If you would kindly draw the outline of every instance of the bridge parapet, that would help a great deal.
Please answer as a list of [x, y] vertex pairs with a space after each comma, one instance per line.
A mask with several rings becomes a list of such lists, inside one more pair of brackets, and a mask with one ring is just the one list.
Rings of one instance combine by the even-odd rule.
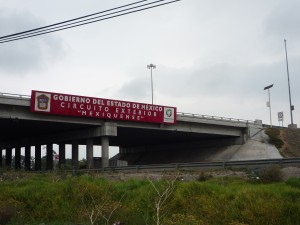
[[221, 121], [237, 122], [238, 123], [255, 124], [256, 122], [257, 121], [249, 120], [239, 119], [223, 117], [216, 116], [212, 116], [206, 115], [197, 114], [187, 113], [179, 112], [178, 111], [177, 116], [191, 118], [205, 119]]

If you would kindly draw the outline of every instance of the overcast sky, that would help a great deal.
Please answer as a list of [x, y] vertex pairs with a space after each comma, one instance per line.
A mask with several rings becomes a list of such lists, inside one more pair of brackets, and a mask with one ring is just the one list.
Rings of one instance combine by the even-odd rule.
[[[54, 92], [147, 103], [151, 103], [151, 88], [150, 71], [146, 65], [152, 63], [158, 67], [153, 71], [154, 87], [154, 104], [176, 106], [179, 112], [237, 118], [251, 120], [260, 119], [269, 124], [269, 110], [266, 106], [268, 95], [263, 89], [266, 85], [275, 84], [271, 91], [271, 97], [273, 124], [278, 124], [277, 112], [284, 111], [284, 125], [290, 124], [288, 88], [285, 57], [284, 38], [287, 42], [292, 96], [292, 102], [295, 107], [294, 122], [300, 126], [300, 77], [300, 0], [253, 0], [249, 1], [235, 0], [182, 0], [177, 3], [68, 30], [4, 44], [0, 44], [0, 92], [23, 94], [30, 95], [32, 89]], [[78, 17], [134, 2], [134, 0], [83, 0], [51, 0], [46, 1], [36, 0], [0, 0], [0, 35], [2, 36]]]

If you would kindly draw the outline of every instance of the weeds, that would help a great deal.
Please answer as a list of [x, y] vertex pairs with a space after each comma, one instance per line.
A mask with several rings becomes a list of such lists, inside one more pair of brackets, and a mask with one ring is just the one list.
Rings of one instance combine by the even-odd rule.
[[[10, 221], [9, 225], [19, 225], [23, 224], [32, 225], [42, 224], [51, 225], [83, 224], [112, 225], [113, 221], [121, 221], [127, 225], [141, 225], [145, 224], [152, 225], [157, 224], [157, 206], [160, 210], [159, 213], [160, 223], [166, 225], [180, 225], [184, 224], [193, 225], [263, 225], [267, 224], [278, 225], [295, 225], [300, 224], [300, 179], [293, 178], [285, 182], [273, 182], [279, 178], [278, 168], [270, 168], [264, 172], [266, 183], [250, 183], [245, 180], [237, 178], [215, 178], [200, 182], [196, 181], [184, 182], [176, 181], [176, 189], [174, 185], [175, 179], [167, 180], [150, 180], [134, 179], [127, 181], [110, 181], [104, 178], [85, 175], [59, 179], [50, 174], [30, 176], [18, 181], [0, 181], [0, 224], [2, 225]], [[165, 193], [166, 189], [171, 191]]]

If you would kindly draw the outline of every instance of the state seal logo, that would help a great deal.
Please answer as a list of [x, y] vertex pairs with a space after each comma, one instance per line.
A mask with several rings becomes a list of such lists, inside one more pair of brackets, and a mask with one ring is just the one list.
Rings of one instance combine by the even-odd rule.
[[36, 92], [35, 105], [35, 111], [39, 111], [50, 112], [51, 94], [41, 93]]
[[174, 123], [175, 121], [174, 112], [174, 108], [168, 107], [164, 107], [164, 117], [163, 122], [168, 123]]

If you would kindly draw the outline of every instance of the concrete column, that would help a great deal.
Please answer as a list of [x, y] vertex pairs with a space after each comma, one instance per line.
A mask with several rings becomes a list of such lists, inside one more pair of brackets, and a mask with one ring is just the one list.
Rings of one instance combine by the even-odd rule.
[[87, 169], [93, 169], [93, 139], [87, 139], [86, 146], [86, 153], [87, 165]]
[[101, 137], [102, 153], [102, 168], [110, 166], [109, 165], [109, 137], [107, 136], [103, 136]]
[[35, 148], [35, 169], [36, 171], [40, 171], [42, 169], [41, 166], [41, 145], [36, 145]]
[[72, 143], [72, 164], [73, 168], [78, 169], [79, 169], [79, 148], [78, 143]]
[[16, 147], [15, 150], [15, 169], [21, 169], [21, 147]]
[[47, 144], [46, 149], [46, 160], [47, 158], [46, 162], [47, 160], [46, 165], [46, 170], [53, 170], [53, 144]]
[[12, 160], [12, 148], [7, 148], [6, 151], [5, 164], [6, 168], [11, 168]]
[[25, 146], [25, 170], [30, 170], [31, 162], [31, 146]]
[[3, 162], [2, 164], [3, 159], [2, 156], [3, 158], [2, 153], [2, 149], [0, 149], [0, 168], [3, 167]]
[[65, 165], [66, 161], [65, 156], [65, 144], [59, 144], [59, 167], [61, 167], [61, 165]]

